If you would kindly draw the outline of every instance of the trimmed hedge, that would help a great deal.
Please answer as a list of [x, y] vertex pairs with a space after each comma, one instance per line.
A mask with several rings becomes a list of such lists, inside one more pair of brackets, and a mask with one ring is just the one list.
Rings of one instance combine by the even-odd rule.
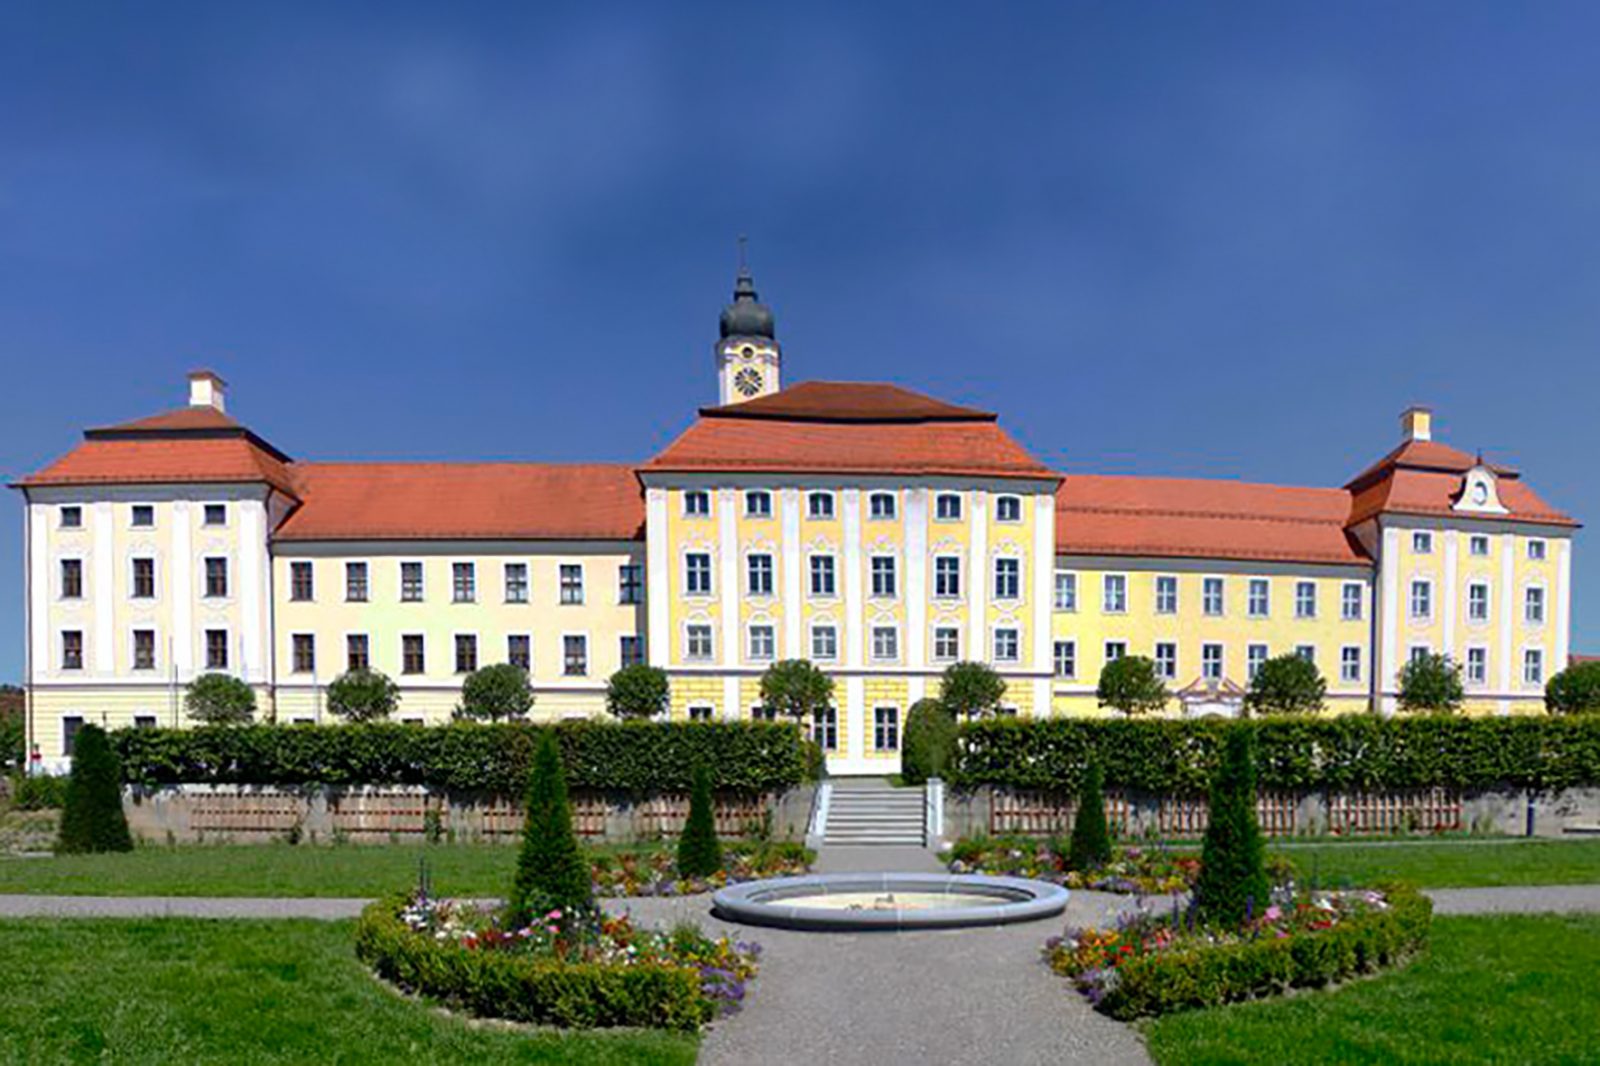
[[1091, 753], [1099, 759], [1108, 786], [1172, 794], [1204, 795], [1219, 760], [1223, 735], [1231, 727], [1254, 732], [1258, 786], [1265, 790], [1339, 790], [1373, 788], [1453, 787], [1458, 788], [1524, 787], [1545, 790], [1600, 783], [1600, 717], [1498, 717], [1349, 715], [1331, 718], [1255, 720], [1237, 723], [1215, 720], [994, 719], [962, 726], [951, 781], [960, 788], [992, 785], [1063, 792], [1075, 790]]
[[806, 772], [801, 733], [793, 724], [758, 722], [720, 723], [609, 722], [578, 720], [551, 725], [457, 722], [438, 726], [392, 723], [121, 730], [112, 735], [126, 783], [150, 786], [185, 783], [278, 785], [410, 784], [451, 791], [523, 796], [537, 740], [549, 730], [558, 737], [569, 788], [641, 794], [690, 790], [693, 767], [702, 764], [712, 768], [715, 789], [753, 793], [784, 790], [801, 782]]
[[1098, 1007], [1113, 1017], [1126, 1020], [1280, 994], [1295, 988], [1317, 988], [1394, 965], [1426, 947], [1433, 903], [1414, 889], [1392, 886], [1386, 889], [1389, 908], [1348, 919], [1329, 929], [1285, 937], [1161, 952], [1132, 959], [1118, 967], [1118, 978]]
[[713, 1018], [714, 1006], [701, 990], [698, 975], [684, 968], [653, 964], [620, 966], [595, 963], [571, 963], [498, 951], [476, 951], [415, 934], [398, 916], [405, 899], [376, 901], [365, 909], [356, 928], [356, 954], [382, 977], [400, 987], [474, 1015], [571, 1029], [625, 1026], [694, 1031]]

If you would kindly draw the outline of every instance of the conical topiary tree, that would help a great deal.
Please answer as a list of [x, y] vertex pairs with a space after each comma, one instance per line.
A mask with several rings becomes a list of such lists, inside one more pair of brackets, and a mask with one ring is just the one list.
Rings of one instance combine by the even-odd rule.
[[104, 730], [87, 723], [76, 733], [70, 780], [67, 785], [56, 850], [60, 853], [124, 852], [132, 850], [133, 844], [122, 806], [120, 763]]
[[722, 867], [722, 855], [713, 815], [710, 775], [705, 763], [696, 766], [693, 776], [689, 813], [678, 845], [677, 862], [679, 876], [683, 878], [709, 877]]
[[1109, 862], [1112, 856], [1112, 848], [1106, 818], [1103, 793], [1103, 776], [1098, 760], [1091, 759], [1085, 771], [1081, 784], [1079, 802], [1073, 823], [1068, 860], [1072, 869], [1081, 871], [1095, 869]]
[[563, 766], [554, 732], [546, 729], [535, 754], [528, 785], [523, 838], [507, 916], [512, 926], [520, 926], [556, 907], [568, 912], [593, 909], [592, 873], [580, 850], [572, 824]]
[[1225, 926], [1237, 926], [1249, 916], [1261, 914], [1269, 902], [1269, 882], [1265, 871], [1263, 843], [1255, 811], [1256, 778], [1253, 763], [1253, 734], [1248, 727], [1233, 727], [1226, 735], [1221, 763], [1214, 779], [1210, 797], [1209, 822], [1202, 847], [1200, 876], [1195, 887], [1195, 898], [1203, 919]]

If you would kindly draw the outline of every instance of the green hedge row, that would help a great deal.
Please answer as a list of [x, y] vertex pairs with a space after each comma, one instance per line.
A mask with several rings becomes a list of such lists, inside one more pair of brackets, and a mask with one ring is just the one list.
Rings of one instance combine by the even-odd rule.
[[698, 975], [684, 968], [656, 964], [616, 965], [565, 962], [500, 951], [478, 951], [415, 934], [397, 916], [405, 901], [385, 900], [369, 905], [356, 925], [356, 954], [381, 977], [408, 991], [425, 996], [473, 1015], [569, 1029], [632, 1027], [693, 1031], [712, 1019], [715, 1007], [702, 992]]
[[[1237, 724], [1255, 732], [1258, 785], [1265, 790], [1332, 790], [1427, 787], [1486, 788], [1507, 786], [1551, 789], [1600, 783], [1600, 715], [1567, 717], [1351, 716], [1332, 718], [1257, 719]], [[1125, 719], [1105, 720], [1060, 718], [1033, 720], [997, 717], [962, 727], [951, 781], [959, 787], [993, 785], [1067, 792], [1076, 789], [1091, 752], [1098, 756], [1108, 786], [1178, 794], [1204, 794], [1216, 765], [1224, 733], [1235, 724], [1217, 720]]]
[[641, 793], [689, 790], [694, 766], [703, 763], [711, 769], [714, 787], [724, 791], [759, 792], [784, 790], [805, 779], [802, 733], [793, 724], [757, 722], [718, 723], [610, 722], [575, 720], [552, 725], [459, 723], [437, 726], [394, 723], [222, 726], [178, 730], [129, 728], [112, 734], [128, 783], [150, 786], [183, 783], [280, 785], [411, 784], [451, 791], [522, 795], [538, 737], [550, 729], [558, 736], [570, 788]]
[[1315, 988], [1394, 965], [1426, 946], [1431, 922], [1432, 902], [1413, 889], [1392, 887], [1387, 890], [1389, 907], [1346, 920], [1330, 929], [1230, 944], [1201, 946], [1140, 956], [1118, 967], [1118, 978], [1098, 1007], [1121, 1021], [1279, 994], [1295, 988]]

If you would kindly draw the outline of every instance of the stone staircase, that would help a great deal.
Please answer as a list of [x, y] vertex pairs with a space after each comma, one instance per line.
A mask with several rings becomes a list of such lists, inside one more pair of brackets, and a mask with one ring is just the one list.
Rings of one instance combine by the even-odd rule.
[[892, 788], [886, 780], [874, 778], [833, 778], [823, 835], [824, 843], [832, 845], [924, 845], [925, 796], [923, 787]]

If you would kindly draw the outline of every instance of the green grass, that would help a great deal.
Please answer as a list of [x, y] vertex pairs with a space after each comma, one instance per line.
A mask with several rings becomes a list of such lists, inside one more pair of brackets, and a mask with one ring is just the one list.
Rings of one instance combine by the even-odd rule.
[[1543, 915], [1436, 919], [1431, 951], [1402, 970], [1333, 991], [1307, 993], [1276, 1000], [1171, 1015], [1143, 1025], [1153, 1057], [1161, 1064], [1397, 1064], [1594, 1062], [1600, 1055], [1593, 1038], [1600, 1010], [1588, 991], [1600, 966], [1600, 917]]
[[1273, 849], [1293, 862], [1302, 880], [1328, 886], [1373, 884], [1385, 881], [1402, 881], [1427, 888], [1600, 883], [1600, 840], [1532, 840], [1501, 843], [1480, 843], [1444, 841], [1388, 844], [1334, 843]]
[[0, 987], [0, 1061], [38, 1063], [104, 1061], [123, 1063], [465, 1063], [688, 1064], [694, 1061], [698, 1041], [692, 1036], [638, 1032], [553, 1033], [469, 1023], [399, 997], [371, 979], [351, 952], [352, 924], [291, 921], [111, 920], [40, 920], [0, 921], [0, 970], [13, 976]]

